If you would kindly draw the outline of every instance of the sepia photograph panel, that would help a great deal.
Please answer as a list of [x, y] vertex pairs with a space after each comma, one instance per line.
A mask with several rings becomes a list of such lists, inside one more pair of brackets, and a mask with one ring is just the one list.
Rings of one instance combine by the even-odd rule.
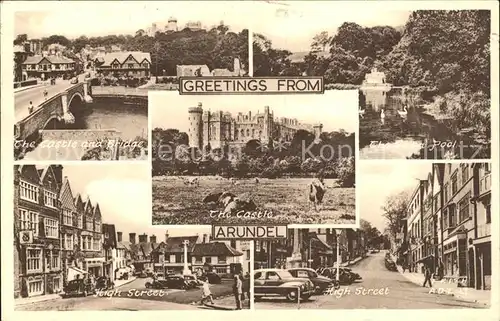
[[180, 96], [176, 93], [152, 92], [149, 97], [152, 121], [153, 224], [320, 224], [355, 224], [355, 132], [357, 128], [357, 91], [332, 91], [322, 95], [279, 96], [269, 95], [254, 96], [248, 95], [230, 96]]
[[16, 310], [28, 311], [107, 310], [174, 310], [213, 309], [229, 310], [249, 308], [250, 293], [251, 241], [212, 241], [210, 228], [167, 229], [159, 227], [152, 227], [149, 223], [150, 202], [149, 187], [149, 171], [146, 166], [118, 164], [112, 165], [51, 165], [47, 166], [15, 165], [14, 193], [14, 252], [14, 298]]
[[490, 44], [491, 14], [489, 10], [436, 10], [392, 11], [380, 7], [369, 11], [335, 8], [336, 14], [332, 16], [323, 4], [301, 11], [295, 10], [293, 4], [283, 5], [262, 11], [268, 16], [267, 23], [255, 26], [253, 38], [254, 76], [324, 76], [325, 89], [360, 89], [359, 115], [360, 123], [360, 159], [487, 159], [491, 158]]
[[[178, 90], [178, 77], [193, 76], [248, 76], [249, 35], [243, 21], [234, 19], [235, 8], [227, 5], [218, 17], [209, 16], [191, 3], [177, 3], [152, 7], [131, 5], [122, 8], [121, 13], [132, 16], [143, 15], [142, 19], [109, 21], [105, 13], [112, 15], [116, 8], [108, 10], [104, 7], [91, 27], [80, 16], [96, 16], [95, 7], [82, 7], [76, 18], [73, 13], [57, 11], [19, 11], [15, 13], [14, 68], [15, 133], [14, 156], [16, 160], [118, 160], [129, 159], [148, 160], [147, 95], [148, 90]], [[227, 17], [233, 24], [225, 23]], [[221, 9], [224, 3], [216, 3]]]

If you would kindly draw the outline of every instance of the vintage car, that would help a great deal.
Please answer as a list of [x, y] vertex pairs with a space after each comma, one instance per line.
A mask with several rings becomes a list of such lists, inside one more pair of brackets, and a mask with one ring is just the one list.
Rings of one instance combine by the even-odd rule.
[[172, 289], [191, 289], [195, 287], [192, 282], [185, 280], [184, 276], [180, 275], [168, 275], [165, 279], [149, 281], [145, 283], [145, 287], [149, 289], [163, 289], [167, 288]]
[[390, 271], [397, 271], [397, 268], [395, 262], [390, 259], [386, 258], [385, 261], [385, 267]]
[[294, 301], [298, 300], [298, 297], [303, 300], [309, 299], [316, 291], [314, 284], [307, 278], [296, 278], [291, 273], [286, 270], [280, 269], [259, 269], [254, 271], [254, 298], [258, 299], [265, 296], [280, 296], [285, 298], [290, 301]]
[[96, 289], [99, 290], [110, 290], [114, 288], [114, 282], [112, 282], [109, 278], [103, 277], [98, 277], [96, 280]]
[[187, 284], [192, 287], [195, 288], [199, 286], [203, 285], [203, 282], [198, 279], [196, 275], [192, 274], [194, 275], [184, 275], [184, 278]]
[[343, 267], [344, 270], [350, 273], [354, 276], [354, 280], [362, 280], [362, 278], [358, 273], [354, 272], [351, 268]]
[[64, 288], [64, 297], [81, 296], [85, 296], [96, 293], [96, 289], [95, 287], [90, 280], [86, 279], [76, 279], [68, 282], [66, 286]]
[[137, 271], [134, 273], [134, 277], [135, 276], [138, 278], [145, 278], [149, 276], [147, 272], [143, 271]]
[[217, 273], [213, 272], [205, 272], [197, 279], [204, 281], [208, 281], [208, 283], [213, 284], [220, 284], [221, 282], [221, 278]]
[[340, 284], [336, 282], [336, 280], [318, 274], [314, 269], [308, 268], [293, 268], [288, 270], [294, 277], [299, 278], [307, 278], [314, 284], [317, 294], [321, 294], [326, 290], [330, 288], [339, 288]]
[[[352, 284], [355, 280], [355, 276], [344, 268], [342, 267], [341, 266], [339, 273], [339, 281], [341, 285], [348, 285]], [[330, 267], [322, 269], [319, 273], [320, 275], [325, 276], [332, 279], [337, 279], [337, 271], [336, 267]]]

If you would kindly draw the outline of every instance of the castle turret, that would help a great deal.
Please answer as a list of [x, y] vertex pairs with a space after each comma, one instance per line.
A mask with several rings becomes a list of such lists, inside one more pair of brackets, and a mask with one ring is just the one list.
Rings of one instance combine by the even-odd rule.
[[269, 106], [265, 106], [264, 109], [264, 117], [263, 132], [262, 143], [267, 143], [272, 140], [272, 126], [273, 120], [269, 110]]
[[200, 102], [197, 107], [192, 107], [188, 109], [190, 125], [190, 129], [188, 133], [189, 139], [189, 147], [195, 147], [202, 149], [203, 147], [203, 122], [202, 118], [203, 112], [202, 104]]
[[167, 31], [177, 31], [177, 19], [173, 17], [168, 18]]
[[320, 124], [315, 124], [313, 125], [313, 129], [315, 137], [315, 139], [319, 139], [322, 132], [323, 125], [319, 123]]

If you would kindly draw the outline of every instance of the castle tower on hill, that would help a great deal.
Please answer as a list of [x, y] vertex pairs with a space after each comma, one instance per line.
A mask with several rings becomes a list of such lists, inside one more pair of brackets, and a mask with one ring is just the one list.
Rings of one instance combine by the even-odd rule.
[[170, 17], [167, 24], [166, 29], [167, 32], [173, 32], [178, 31], [177, 20], [175, 17]]
[[258, 112], [254, 115], [250, 110], [247, 114], [239, 113], [234, 117], [228, 112], [219, 111], [215, 112], [208, 111], [204, 111], [200, 102], [197, 107], [192, 107], [188, 109], [188, 114], [190, 125], [188, 130], [189, 146], [198, 148], [203, 150], [209, 145], [211, 149], [222, 148], [226, 145], [236, 145], [243, 146], [250, 141], [256, 140], [265, 145], [274, 140], [291, 141], [295, 133], [299, 130], [306, 130], [312, 132], [318, 139], [322, 131], [322, 124], [318, 124], [312, 125], [299, 123], [297, 119], [282, 118], [276, 122], [274, 118], [274, 113], [270, 110], [269, 106], [265, 106], [263, 113]]

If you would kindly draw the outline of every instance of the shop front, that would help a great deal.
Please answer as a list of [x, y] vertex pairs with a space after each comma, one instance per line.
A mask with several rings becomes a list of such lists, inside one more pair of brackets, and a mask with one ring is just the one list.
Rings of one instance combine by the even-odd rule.
[[467, 237], [464, 231], [461, 230], [454, 233], [447, 239], [443, 243], [443, 251], [444, 277], [446, 281], [457, 283], [463, 286], [468, 286], [469, 282], [467, 281], [468, 277], [467, 273], [468, 271], [468, 264], [467, 259], [468, 255], [467, 242]]
[[89, 259], [85, 259], [84, 266], [84, 268], [87, 272], [95, 277], [103, 276], [104, 275], [103, 268], [104, 258], [87, 258]]

